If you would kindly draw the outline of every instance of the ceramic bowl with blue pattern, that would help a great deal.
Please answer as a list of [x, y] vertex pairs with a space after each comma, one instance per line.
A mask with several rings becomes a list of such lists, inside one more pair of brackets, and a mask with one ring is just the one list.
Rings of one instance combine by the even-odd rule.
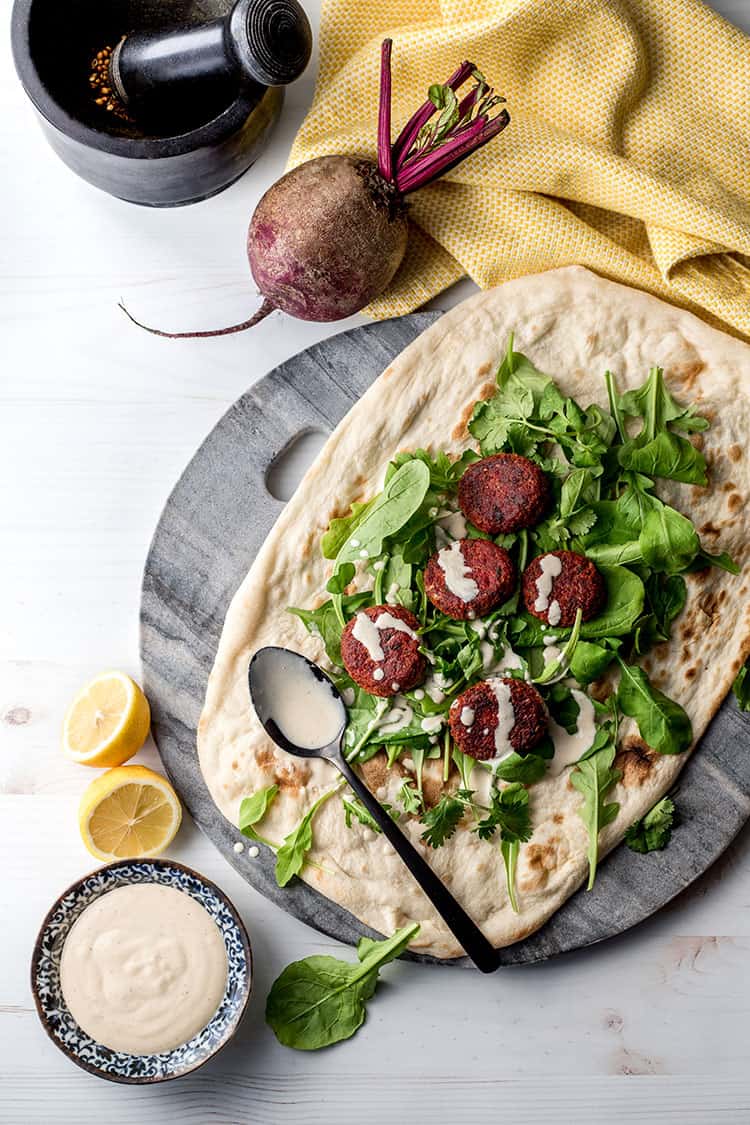
[[[237, 910], [219, 888], [194, 870], [170, 859], [121, 860], [101, 868], [77, 881], [57, 899], [44, 920], [34, 947], [31, 966], [31, 986], [40, 1018], [49, 1037], [73, 1062], [94, 1075], [119, 1083], [144, 1084], [171, 1080], [195, 1070], [215, 1055], [233, 1036], [247, 1007], [252, 987], [252, 955], [248, 936]], [[93, 901], [115, 888], [140, 883], [158, 883], [188, 894], [204, 907], [217, 926], [224, 940], [227, 955], [228, 973], [224, 996], [216, 1012], [208, 1024], [185, 1044], [160, 1054], [134, 1055], [112, 1050], [95, 1041], [79, 1027], [65, 1005], [60, 984], [60, 963], [63, 946], [74, 922]]]

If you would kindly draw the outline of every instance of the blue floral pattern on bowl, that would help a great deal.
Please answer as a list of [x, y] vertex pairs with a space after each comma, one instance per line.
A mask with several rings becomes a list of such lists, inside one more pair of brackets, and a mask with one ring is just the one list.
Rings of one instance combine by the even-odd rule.
[[[191, 869], [168, 859], [119, 861], [103, 867], [76, 882], [56, 901], [42, 924], [33, 952], [31, 968], [31, 985], [40, 1019], [53, 1042], [75, 1063], [93, 1074], [112, 1081], [126, 1083], [152, 1083], [176, 1078], [200, 1067], [231, 1039], [243, 1016], [252, 989], [252, 957], [248, 936], [237, 911], [218, 887]], [[112, 1050], [95, 1041], [79, 1027], [65, 1005], [60, 984], [60, 962], [63, 945], [73, 924], [87, 906], [104, 894], [118, 887], [140, 883], [157, 883], [187, 893], [204, 907], [221, 932], [227, 953], [228, 975], [225, 993], [217, 1011], [208, 1024], [185, 1044], [163, 1053], [138, 1056]]]

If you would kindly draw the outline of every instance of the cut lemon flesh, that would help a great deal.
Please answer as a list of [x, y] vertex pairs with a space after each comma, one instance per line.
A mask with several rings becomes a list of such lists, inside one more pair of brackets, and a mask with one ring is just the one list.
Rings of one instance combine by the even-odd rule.
[[79, 826], [83, 842], [91, 854], [101, 861], [108, 862], [116, 859], [154, 856], [164, 850], [174, 838], [181, 822], [181, 807], [175, 791], [165, 778], [144, 766], [134, 765], [113, 768], [94, 780], [83, 793], [79, 809]]
[[72, 702], [65, 717], [63, 728], [63, 749], [67, 756], [77, 762], [97, 767], [116, 767], [129, 760], [143, 745], [148, 735], [150, 724], [150, 709], [145, 696], [139, 686], [128, 676], [120, 672], [112, 671], [101, 674], [84, 687]]

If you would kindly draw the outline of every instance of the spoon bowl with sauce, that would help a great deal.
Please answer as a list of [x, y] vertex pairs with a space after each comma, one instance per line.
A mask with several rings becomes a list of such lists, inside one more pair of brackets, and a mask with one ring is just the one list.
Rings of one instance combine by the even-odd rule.
[[490, 973], [499, 967], [499, 954], [361, 779], [344, 755], [343, 742], [348, 719], [345, 704], [335, 685], [319, 666], [302, 655], [280, 647], [268, 646], [257, 651], [250, 662], [248, 675], [251, 699], [259, 720], [270, 738], [286, 752], [299, 757], [324, 759], [337, 768], [407, 867], [448, 927], [480, 971]]

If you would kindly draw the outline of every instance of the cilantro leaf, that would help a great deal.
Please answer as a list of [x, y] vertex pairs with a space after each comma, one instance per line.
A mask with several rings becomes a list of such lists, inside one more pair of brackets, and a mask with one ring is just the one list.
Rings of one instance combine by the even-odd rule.
[[665, 848], [670, 839], [675, 816], [675, 805], [669, 796], [665, 796], [639, 821], [634, 823], [627, 831], [625, 835], [625, 841], [630, 849], [642, 854]]
[[487, 840], [491, 839], [499, 828], [501, 852], [505, 866], [507, 889], [512, 909], [518, 914], [518, 907], [515, 889], [515, 876], [520, 843], [529, 840], [532, 834], [532, 828], [529, 811], [529, 792], [521, 783], [515, 782], [502, 789], [494, 788], [491, 794], [491, 806], [486, 817], [476, 824], [475, 829], [480, 839]]
[[454, 834], [465, 811], [465, 802], [457, 797], [445, 794], [434, 807], [426, 811], [421, 818], [426, 830], [422, 834], [422, 839], [432, 847], [437, 848], [441, 846]]

